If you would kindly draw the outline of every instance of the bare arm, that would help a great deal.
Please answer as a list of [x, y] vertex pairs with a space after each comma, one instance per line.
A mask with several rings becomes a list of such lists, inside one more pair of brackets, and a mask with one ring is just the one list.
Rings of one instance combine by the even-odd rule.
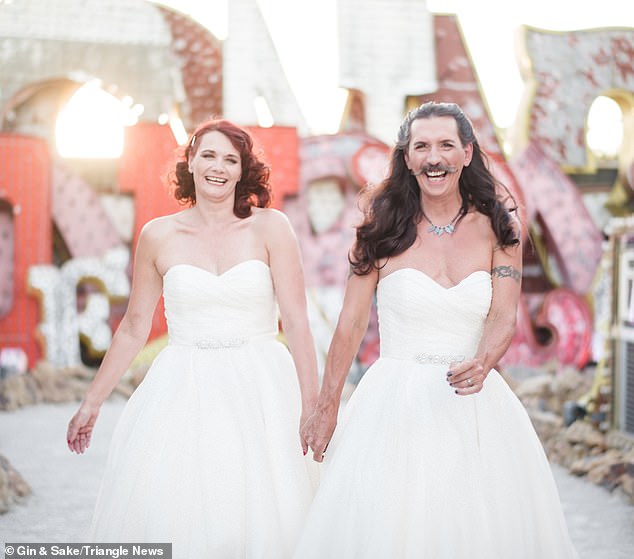
[[475, 356], [483, 360], [484, 371], [488, 371], [496, 365], [508, 348], [515, 332], [517, 309], [521, 288], [521, 257], [522, 251], [520, 245], [506, 250], [500, 249], [494, 253], [492, 272], [493, 297], [490, 310], [486, 320], [483, 335]]
[[496, 249], [493, 254], [491, 271], [493, 294], [490, 309], [485, 322], [483, 334], [474, 358], [455, 366], [450, 367], [452, 374], [449, 379], [459, 395], [468, 395], [481, 390], [485, 379], [491, 369], [496, 366], [510, 345], [515, 331], [517, 307], [521, 290], [522, 248], [520, 244], [514, 247]]
[[367, 329], [374, 292], [378, 281], [378, 273], [374, 272], [365, 276], [351, 275], [348, 280], [343, 305], [328, 353], [322, 385], [316, 410], [306, 427], [307, 432], [306, 436], [312, 450], [314, 459], [320, 463], [323, 459], [323, 455], [335, 429], [342, 391], [351, 365]]
[[[309, 327], [303, 270], [299, 245], [296, 237], [286, 217], [281, 214], [269, 212], [267, 216], [267, 241], [270, 265], [284, 332], [296, 367], [302, 400], [302, 415], [300, 421], [300, 427], [313, 412], [318, 393], [318, 381], [316, 356], [313, 338]], [[301, 442], [305, 454], [307, 450], [307, 445], [302, 434]]]
[[154, 261], [156, 241], [152, 239], [152, 234], [147, 232], [147, 225], [140, 236], [135, 258], [132, 288], [126, 312], [114, 336], [111, 344], [78, 410], [69, 423], [67, 434], [67, 440], [70, 450], [82, 454], [89, 445], [92, 431], [102, 404], [108, 397], [146, 341], [150, 331], [153, 314], [162, 289], [162, 279], [154, 267]]

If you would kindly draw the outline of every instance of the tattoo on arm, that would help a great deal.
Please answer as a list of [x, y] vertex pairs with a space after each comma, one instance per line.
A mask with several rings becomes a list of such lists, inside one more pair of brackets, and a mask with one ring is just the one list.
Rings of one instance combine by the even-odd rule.
[[497, 266], [492, 269], [492, 276], [500, 278], [504, 278], [509, 277], [519, 282], [521, 278], [521, 272], [512, 265], [508, 265], [506, 266]]

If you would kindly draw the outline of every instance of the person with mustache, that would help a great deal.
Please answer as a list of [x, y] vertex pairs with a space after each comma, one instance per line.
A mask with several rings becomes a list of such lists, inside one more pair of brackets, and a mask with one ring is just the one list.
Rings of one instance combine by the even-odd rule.
[[[571, 559], [578, 557], [570, 539], [548, 460], [524, 407], [495, 368], [513, 338], [522, 274], [521, 225], [515, 209], [504, 204], [512, 195], [492, 176], [469, 119], [457, 104], [429, 102], [411, 111], [402, 123], [392, 155], [389, 175], [381, 184], [366, 191], [365, 217], [356, 230], [356, 241], [349, 254], [351, 272], [335, 333], [331, 343], [316, 411], [306, 424], [306, 439], [317, 462], [325, 461], [321, 481], [294, 558], [383, 559]], [[365, 373], [338, 419], [342, 390], [349, 368], [367, 327], [370, 309], [375, 297], [379, 317], [380, 357]]]

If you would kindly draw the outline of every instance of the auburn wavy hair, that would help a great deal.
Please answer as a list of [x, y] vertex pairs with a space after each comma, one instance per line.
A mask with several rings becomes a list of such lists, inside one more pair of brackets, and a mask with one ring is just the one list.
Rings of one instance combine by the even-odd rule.
[[266, 207], [270, 205], [271, 199], [271, 193], [269, 181], [270, 175], [270, 167], [254, 153], [253, 139], [248, 132], [229, 121], [224, 119], [211, 119], [200, 124], [190, 136], [186, 145], [177, 148], [175, 168], [168, 173], [167, 180], [174, 188], [174, 196], [180, 202], [192, 206], [196, 204], [196, 196], [193, 176], [188, 167], [190, 159], [195, 156], [203, 136], [211, 131], [218, 131], [227, 137], [235, 149], [239, 152], [241, 161], [241, 177], [236, 186], [234, 202], [234, 214], [241, 219], [250, 216], [252, 207]]
[[396, 145], [392, 150], [389, 175], [379, 186], [368, 186], [361, 195], [369, 199], [365, 205], [363, 222], [356, 228], [356, 242], [348, 258], [354, 274], [365, 275], [380, 267], [376, 264], [379, 260], [400, 254], [413, 245], [417, 235], [417, 226], [423, 218], [419, 184], [406, 165], [405, 157], [411, 138], [411, 125], [416, 119], [450, 116], [456, 120], [460, 140], [463, 147], [469, 144], [473, 144], [473, 153], [470, 165], [462, 169], [459, 181], [459, 190], [462, 200], [461, 220], [471, 207], [489, 217], [500, 247], [516, 246], [520, 242], [519, 233], [512, 221], [509, 210], [505, 207], [497, 193], [500, 187], [515, 201], [508, 189], [494, 178], [489, 169], [486, 155], [480, 148], [470, 121], [459, 106], [453, 103], [428, 102], [409, 112], [399, 128]]

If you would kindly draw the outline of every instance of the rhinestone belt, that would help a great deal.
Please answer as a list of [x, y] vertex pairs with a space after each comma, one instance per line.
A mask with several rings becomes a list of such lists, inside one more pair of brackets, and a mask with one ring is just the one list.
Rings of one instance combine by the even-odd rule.
[[169, 345], [188, 347], [204, 350], [210, 350], [233, 349], [241, 347], [252, 342], [269, 340], [272, 341], [276, 340], [278, 335], [277, 332], [267, 332], [269, 333], [257, 334], [246, 337], [217, 337], [201, 338], [197, 340], [183, 340], [170, 338]]
[[459, 362], [464, 361], [466, 355], [460, 354], [439, 354], [421, 353], [413, 355], [413, 359], [417, 362], [421, 364], [450, 364], [454, 362]]
[[201, 349], [212, 350], [234, 348], [238, 348], [247, 343], [247, 340], [242, 338], [234, 338], [230, 339], [206, 339], [197, 341], [193, 344], [196, 348]]

